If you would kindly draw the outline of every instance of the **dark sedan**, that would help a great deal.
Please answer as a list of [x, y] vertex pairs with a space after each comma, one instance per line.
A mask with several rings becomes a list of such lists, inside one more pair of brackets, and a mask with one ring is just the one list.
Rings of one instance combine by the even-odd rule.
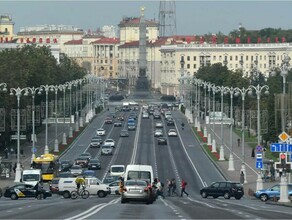
[[100, 160], [96, 159], [91, 159], [88, 164], [88, 170], [92, 170], [101, 169], [101, 164]]
[[[4, 197], [9, 198], [13, 199], [11, 200], [16, 200], [19, 198], [23, 198], [36, 197], [37, 192], [36, 187], [28, 184], [18, 184], [16, 185], [6, 189], [4, 193]], [[42, 198], [44, 199], [52, 196], [52, 193], [48, 191], [44, 190], [40, 190], [38, 198]]]
[[163, 137], [158, 137], [160, 138], [157, 138], [158, 145], [167, 145], [167, 138]]

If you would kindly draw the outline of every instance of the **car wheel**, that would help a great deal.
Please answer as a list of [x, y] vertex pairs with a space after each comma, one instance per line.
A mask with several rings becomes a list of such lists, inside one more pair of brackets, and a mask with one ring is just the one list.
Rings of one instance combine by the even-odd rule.
[[66, 199], [70, 198], [71, 195], [70, 194], [68, 191], [66, 191], [63, 193], [63, 197]]
[[12, 196], [10, 196], [12, 200], [17, 200], [18, 198], [18, 196], [14, 193], [12, 194], [10, 195]]
[[230, 193], [229, 192], [225, 192], [224, 195], [225, 200], [226, 199], [230, 199]]
[[41, 193], [37, 195], [37, 199], [39, 200], [42, 200], [44, 197], [44, 195], [45, 194]]
[[262, 194], [261, 196], [260, 194], [260, 200], [264, 202], [266, 202], [268, 200], [268, 196], [266, 194]]
[[205, 191], [201, 193], [202, 198], [207, 198], [208, 196], [206, 192]]
[[97, 193], [98, 197], [102, 198], [106, 196], [106, 193], [103, 191], [98, 191]]

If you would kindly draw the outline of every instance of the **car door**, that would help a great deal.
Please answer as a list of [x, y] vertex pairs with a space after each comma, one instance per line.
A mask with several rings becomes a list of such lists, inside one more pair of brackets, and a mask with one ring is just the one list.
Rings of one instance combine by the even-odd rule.
[[268, 191], [268, 195], [271, 199], [272, 198], [275, 196], [279, 198], [280, 196], [280, 186], [279, 185], [275, 185], [269, 189]]
[[227, 189], [227, 183], [225, 182], [220, 182], [218, 188], [217, 192], [218, 194], [216, 195], [223, 196], [224, 194], [224, 193]]
[[208, 189], [208, 195], [213, 196], [217, 196], [218, 194], [217, 190], [218, 192], [219, 183], [213, 183]]
[[31, 185], [25, 185], [24, 191], [26, 192], [24, 193], [26, 197], [35, 197], [36, 191], [35, 187]]

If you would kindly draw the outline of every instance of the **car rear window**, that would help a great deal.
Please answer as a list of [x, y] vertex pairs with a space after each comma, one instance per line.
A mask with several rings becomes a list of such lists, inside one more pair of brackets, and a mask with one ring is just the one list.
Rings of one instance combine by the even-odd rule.
[[134, 185], [143, 186], [147, 186], [147, 183], [144, 181], [127, 181], [125, 185], [128, 186], [136, 186]]
[[234, 186], [237, 187], [241, 188], [243, 186], [239, 183], [234, 183]]

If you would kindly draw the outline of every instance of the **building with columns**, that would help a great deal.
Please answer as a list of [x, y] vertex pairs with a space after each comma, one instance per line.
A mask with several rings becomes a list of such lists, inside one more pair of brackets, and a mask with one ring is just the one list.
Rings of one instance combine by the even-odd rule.
[[14, 24], [15, 24], [12, 20], [11, 16], [7, 15], [1, 15], [0, 18], [0, 39], [1, 44], [3, 42], [11, 41], [14, 35]]
[[243, 76], [247, 77], [257, 72], [262, 72], [267, 78], [272, 70], [276, 67], [280, 66], [285, 55], [291, 56], [292, 44], [290, 43], [276, 43], [254, 44], [209, 44], [205, 43], [203, 44], [183, 42], [182, 43], [173, 45], [161, 45], [161, 92], [164, 94], [173, 95], [177, 96], [179, 92], [179, 79], [181, 76], [181, 66], [180, 61], [182, 56], [184, 56], [184, 75], [194, 75], [200, 67], [217, 63], [221, 63], [227, 66], [229, 69], [234, 71], [238, 69], [242, 70]]

